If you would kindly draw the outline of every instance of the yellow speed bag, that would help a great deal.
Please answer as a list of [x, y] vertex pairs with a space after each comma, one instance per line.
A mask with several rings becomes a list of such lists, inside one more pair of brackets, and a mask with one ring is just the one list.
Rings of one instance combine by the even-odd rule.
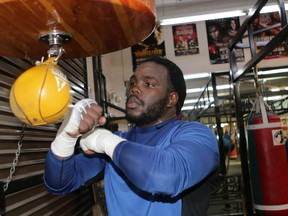
[[45, 61], [40, 63], [24, 72], [17, 78], [12, 87], [10, 93], [10, 107], [15, 116], [28, 125], [42, 125], [55, 123], [63, 119], [64, 116], [68, 110], [72, 100], [72, 96], [70, 92], [71, 89], [70, 84], [66, 76], [61, 71], [57, 64], [54, 57], [52, 57]]

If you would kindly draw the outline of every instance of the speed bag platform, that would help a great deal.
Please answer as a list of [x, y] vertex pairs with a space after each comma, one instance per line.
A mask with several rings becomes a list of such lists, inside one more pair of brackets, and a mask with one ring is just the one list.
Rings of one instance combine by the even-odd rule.
[[[285, 145], [285, 141], [283, 135], [283, 131], [280, 117], [271, 112], [263, 113], [253, 113], [248, 120], [247, 130], [248, 136], [249, 162], [254, 203], [254, 207], [257, 215], [274, 216], [288, 216], [288, 162]], [[265, 118], [262, 117], [266, 114]]]

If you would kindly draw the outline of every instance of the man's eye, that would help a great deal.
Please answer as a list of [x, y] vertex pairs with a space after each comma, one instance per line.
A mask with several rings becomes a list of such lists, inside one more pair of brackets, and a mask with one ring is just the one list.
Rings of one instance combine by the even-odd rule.
[[145, 86], [149, 87], [153, 87], [155, 86], [151, 83], [147, 82], [146, 81]]

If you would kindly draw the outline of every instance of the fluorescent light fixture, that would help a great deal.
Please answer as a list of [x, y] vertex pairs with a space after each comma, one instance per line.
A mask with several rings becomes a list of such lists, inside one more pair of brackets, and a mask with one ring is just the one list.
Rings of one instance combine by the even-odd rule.
[[181, 110], [183, 111], [186, 110], [191, 110], [195, 107], [193, 106], [185, 106], [184, 107], [183, 106]]
[[[226, 89], [233, 88], [233, 85], [225, 84], [227, 85], [220, 85], [216, 86], [217, 91], [218, 90], [222, 90]], [[192, 89], [187, 89], [186, 91], [187, 95], [189, 93], [193, 93], [202, 92], [203, 90], [203, 88], [194, 88]], [[212, 87], [208, 87], [208, 90], [211, 91], [214, 89]]]
[[[183, 106], [181, 110], [182, 111], [187, 110], [191, 110], [195, 108], [194, 106]], [[197, 108], [207, 109], [209, 105], [202, 105]]]
[[280, 90], [280, 88], [274, 88], [269, 91], [273, 92], [279, 92]]
[[262, 98], [266, 101], [277, 100], [283, 99], [281, 98], [284, 98], [280, 95], [276, 96], [266, 97]]
[[200, 15], [191, 16], [174, 18], [170, 18], [161, 20], [160, 23], [162, 26], [167, 25], [181, 24], [193, 22], [202, 21], [212, 19], [225, 18], [238, 16], [242, 16], [247, 15], [247, 13], [241, 10], [235, 10], [237, 11], [232, 11], [226, 12], [216, 13]]
[[[233, 85], [231, 84], [232, 85], [228, 84], [226, 85], [220, 85], [216, 86], [217, 91], [218, 90], [222, 90], [226, 89], [233, 88]], [[209, 87], [211, 88], [207, 88], [210, 90], [212, 90], [212, 87]]]
[[[200, 15], [191, 16], [172, 18], [162, 19], [160, 22], [161, 25], [171, 25], [188, 23], [200, 21], [215, 19], [224, 18], [235, 17], [239, 16], [243, 16], [247, 15], [247, 11], [241, 10], [234, 10], [236, 11], [225, 12], [215, 13]], [[264, 6], [260, 12], [261, 13], [267, 13], [277, 11], [279, 11], [279, 6], [277, 5], [270, 5], [268, 6]], [[285, 8], [287, 8], [288, 6], [288, 4], [285, 4]], [[250, 12], [253, 10], [251, 9], [247, 10]]]
[[184, 75], [184, 79], [186, 80], [193, 79], [203, 78], [208, 77], [211, 75], [208, 73], [196, 73], [198, 74], [194, 74]]
[[202, 92], [203, 90], [203, 88], [194, 88], [192, 89], [187, 89], [186, 91], [187, 95], [189, 93], [193, 93]]
[[197, 99], [188, 99], [190, 100], [186, 100], [185, 99], [184, 104], [193, 104], [197, 102], [199, 100]]
[[280, 69], [276, 69], [264, 71], [259, 71], [258, 74], [259, 75], [275, 74], [279, 73], [283, 73], [288, 72], [288, 68], [282, 68]]
[[[197, 99], [189, 99], [184, 101], [184, 104], [192, 104], [197, 102], [198, 101], [198, 97]], [[213, 102], [214, 100], [213, 96], [212, 98], [211, 96], [208, 100], [208, 98], [200, 99], [201, 102], [208, 101]]]

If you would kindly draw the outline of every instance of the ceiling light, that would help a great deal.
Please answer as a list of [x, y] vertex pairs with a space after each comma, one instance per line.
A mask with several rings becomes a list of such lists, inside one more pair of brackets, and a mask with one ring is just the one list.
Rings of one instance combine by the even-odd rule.
[[203, 90], [203, 88], [195, 88], [191, 89], [187, 89], [186, 92], [187, 94], [190, 93], [202, 92]]
[[278, 100], [282, 99], [283, 97], [278, 95], [278, 96], [265, 97], [263, 98], [265, 101], [269, 101]]
[[184, 79], [187, 80], [192, 79], [203, 78], [208, 77], [211, 75], [208, 73], [196, 73], [198, 74], [194, 74], [184, 75]]
[[216, 13], [200, 15], [183, 17], [173, 18], [164, 19], [160, 21], [160, 23], [162, 26], [167, 25], [182, 24], [187, 23], [200, 21], [212, 19], [225, 18], [238, 16], [242, 16], [247, 15], [247, 13], [241, 10], [235, 10], [237, 11], [232, 11], [226, 12]]
[[[233, 88], [233, 85], [231, 84], [227, 84], [225, 85], [220, 85], [216, 86], [217, 91], [218, 90], [221, 90]], [[210, 90], [212, 90], [212, 86], [211, 88], [207, 88]]]
[[183, 111], [186, 110], [191, 110], [195, 107], [193, 106], [185, 106], [184, 107], [183, 106], [181, 110]]
[[[224, 85], [220, 85], [216, 86], [217, 91], [218, 90], [222, 90], [226, 89], [233, 88], [233, 85], [231, 84], [228, 84]], [[202, 92], [204, 89], [205, 88], [194, 88], [190, 89], [187, 89], [186, 92], [187, 94], [190, 93]], [[208, 87], [208, 90], [211, 91], [214, 89], [212, 87]]]
[[283, 73], [288, 72], [288, 68], [282, 68], [278, 69], [275, 69], [262, 71], [258, 71], [258, 75], [263, 75], [272, 74]]
[[185, 100], [184, 103], [185, 104], [191, 104], [192, 102], [192, 104], [197, 102], [199, 100], [197, 99], [187, 99], [189, 100]]
[[214, 98], [212, 97], [208, 98], [204, 98], [198, 99], [199, 98], [195, 99], [188, 99], [184, 101], [184, 104], [188, 104], [195, 103], [199, 101], [202, 102], [206, 101], [213, 102], [214, 100]]
[[[159, 22], [162, 26], [167, 25], [171, 25], [188, 23], [200, 21], [215, 19], [224, 18], [235, 17], [240, 16], [244, 16], [248, 14], [247, 11], [241, 10], [234, 10], [236, 11], [224, 12], [216, 13], [200, 15], [191, 16], [172, 18], [163, 19]], [[270, 6], [266, 6], [261, 9], [260, 13], [267, 13], [277, 11], [279, 11], [279, 6], [277, 5], [268, 5]], [[285, 8], [287, 8], [288, 6], [288, 4], [285, 4]], [[250, 12], [253, 10], [251, 9], [247, 10]]]
[[274, 88], [269, 90], [272, 92], [276, 92], [280, 91], [280, 88]]

